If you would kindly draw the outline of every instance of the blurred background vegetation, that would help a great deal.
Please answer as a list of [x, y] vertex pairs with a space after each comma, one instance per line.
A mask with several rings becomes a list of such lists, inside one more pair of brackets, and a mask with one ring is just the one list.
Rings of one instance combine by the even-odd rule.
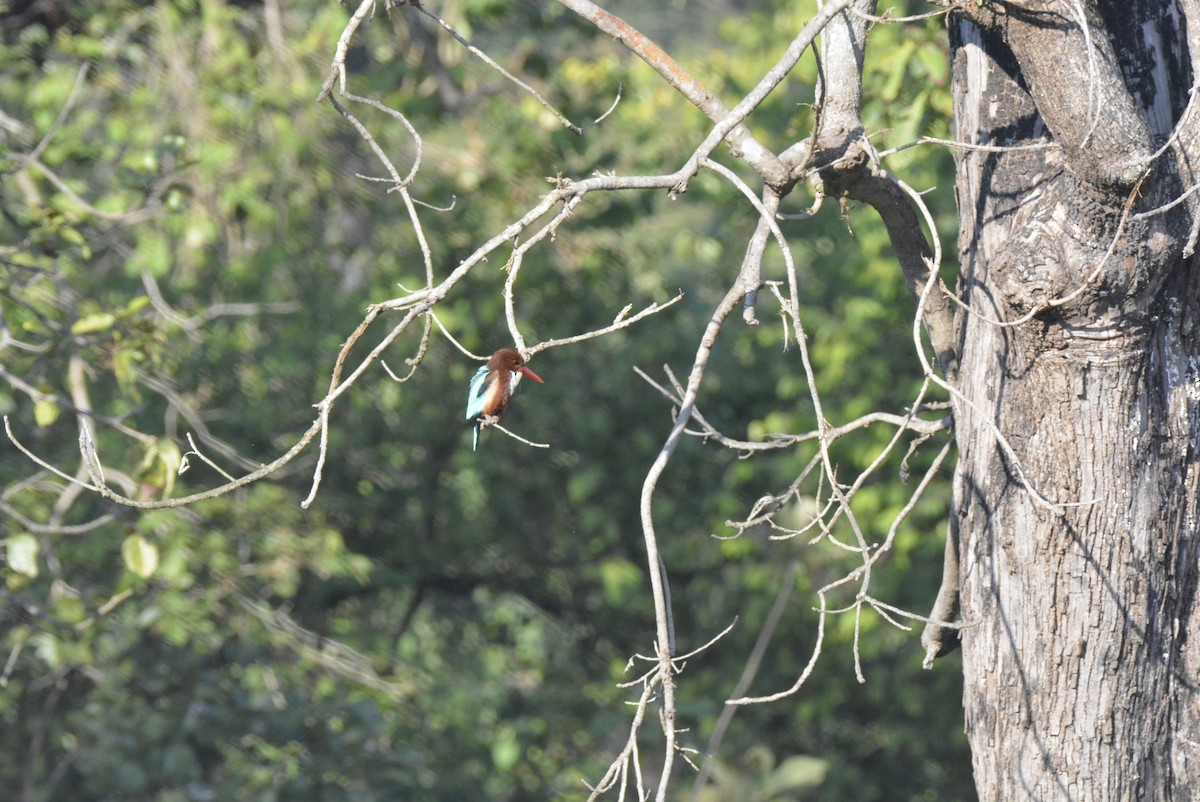
[[[0, 448], [2, 591], [0, 623], [0, 798], [7, 800], [534, 800], [583, 798], [625, 741], [636, 690], [618, 688], [631, 653], [649, 653], [654, 630], [637, 504], [642, 479], [671, 424], [670, 404], [632, 371], [687, 373], [703, 323], [737, 269], [755, 217], [727, 183], [702, 174], [677, 201], [660, 192], [591, 195], [557, 237], [525, 258], [516, 304], [530, 342], [607, 324], [619, 310], [687, 293], [683, 303], [620, 334], [545, 353], [534, 365], [546, 385], [525, 385], [505, 424], [552, 449], [530, 449], [492, 431], [473, 455], [461, 408], [474, 364], [436, 334], [423, 367], [403, 386], [374, 369], [335, 408], [324, 485], [312, 509], [303, 511], [315, 450], [269, 480], [187, 509], [138, 513], [71, 490], [3, 442]], [[381, 173], [362, 139], [317, 95], [349, 11], [331, 0], [12, 2], [3, 5], [0, 79], [0, 408], [23, 443], [70, 474], [80, 470], [76, 408], [91, 408], [108, 480], [145, 500], [184, 495], [223, 481], [189, 450], [186, 434], [222, 469], [239, 475], [282, 454], [311, 423], [337, 351], [369, 305], [424, 283], [420, 252], [397, 196], [354, 176]], [[607, 120], [578, 138], [413, 9], [378, 10], [349, 51], [351, 90], [400, 108], [421, 131], [425, 148], [414, 196], [449, 211], [421, 211], [440, 276], [549, 189], [545, 176], [672, 171], [708, 130], [708, 123], [639, 61], [553, 3], [449, 0], [436, 11], [579, 123], [600, 115], [623, 85], [622, 101]], [[860, 638], [865, 685], [853, 678], [853, 616], [834, 617], [816, 674], [796, 697], [739, 710], [719, 747], [709, 785], [697, 798], [686, 766], [675, 776], [673, 799], [972, 800], [957, 657], [922, 673], [917, 638], [866, 612]], [[737, 619], [731, 633], [686, 665], [679, 687], [683, 744], [702, 752], [783, 582], [795, 587], [750, 693], [771, 693], [793, 684], [815, 641], [814, 589], [854, 567], [853, 554], [756, 530], [722, 541], [759, 496], [784, 490], [813, 452], [802, 447], [749, 460], [689, 438], [666, 473], [655, 508], [683, 651], [694, 648]], [[920, 383], [910, 336], [912, 305], [877, 218], [830, 202], [815, 220], [785, 223], [801, 270], [803, 314], [829, 420], [906, 408]], [[813, 3], [676, 1], [657, 9], [629, 0], [607, 6], [650, 35], [731, 104], [750, 88], [813, 11]], [[764, 297], [757, 329], [732, 323], [721, 337], [698, 406], [716, 426], [736, 437], [811, 429], [815, 422], [795, 350], [785, 352], [773, 302]], [[880, 149], [947, 132], [949, 105], [946, 37], [938, 20], [875, 29], [869, 46], [867, 124]], [[936, 593], [949, 489], [945, 471], [904, 526], [871, 589], [890, 604], [924, 613]], [[507, 345], [498, 262], [477, 269], [438, 310], [443, 324], [476, 353]], [[815, 69], [809, 56], [749, 122], [777, 150], [808, 134]], [[891, 157], [887, 166], [927, 195], [943, 231], [954, 231], [951, 157], [919, 147]], [[900, 450], [862, 491], [859, 515], [881, 537], [913, 488], [901, 481]], [[389, 118], [355, 108], [404, 171], [414, 155], [412, 139]], [[868, 464], [892, 432], [872, 429], [835, 451], [846, 471]], [[388, 364], [402, 372], [416, 335], [392, 346]], [[915, 478], [944, 441], [945, 434], [909, 460]]]

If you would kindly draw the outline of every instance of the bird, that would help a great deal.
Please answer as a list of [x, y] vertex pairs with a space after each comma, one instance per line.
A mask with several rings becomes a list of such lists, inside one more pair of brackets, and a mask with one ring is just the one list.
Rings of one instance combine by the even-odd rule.
[[508, 405], [522, 377], [526, 376], [538, 383], [545, 382], [526, 366], [524, 357], [515, 349], [503, 348], [494, 353], [485, 365], [479, 368], [470, 383], [465, 420], [475, 419], [472, 451], [477, 450], [478, 438], [482, 422], [486, 425], [497, 421]]

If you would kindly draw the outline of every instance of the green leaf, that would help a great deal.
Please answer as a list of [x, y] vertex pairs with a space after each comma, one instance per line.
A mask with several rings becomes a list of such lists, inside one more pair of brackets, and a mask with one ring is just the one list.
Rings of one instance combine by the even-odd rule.
[[134, 349], [126, 348], [120, 348], [113, 353], [112, 362], [113, 372], [121, 389], [126, 392], [134, 392], [138, 374], [137, 367], [138, 361], [142, 356], [140, 352]]
[[798, 755], [787, 758], [772, 772], [766, 777], [756, 798], [764, 800], [781, 798], [786, 794], [803, 789], [817, 787], [823, 783], [828, 770], [828, 762], [814, 757]]
[[158, 438], [158, 457], [163, 469], [163, 498], [169, 498], [173, 491], [176, 479], [179, 475], [183, 457], [180, 449], [170, 438]]
[[38, 575], [38, 564], [37, 559], [39, 547], [37, 539], [33, 535], [27, 534], [17, 534], [8, 538], [6, 542], [6, 559], [9, 569], [19, 574], [35, 579]]
[[42, 397], [35, 402], [34, 411], [34, 417], [37, 425], [42, 428], [48, 427], [54, 423], [60, 414], [60, 410], [55, 400], [49, 397]]
[[155, 230], [145, 229], [140, 234], [135, 257], [129, 260], [127, 267], [127, 273], [137, 276], [142, 268], [157, 278], [163, 278], [169, 273], [172, 263], [172, 254], [169, 241], [163, 233]]
[[616, 603], [627, 597], [628, 593], [642, 581], [642, 572], [631, 562], [621, 558], [612, 558], [601, 561], [598, 567], [601, 581], [606, 599], [611, 603]]
[[515, 732], [511, 727], [505, 726], [498, 731], [492, 745], [492, 757], [494, 765], [502, 772], [510, 771], [516, 763], [520, 756], [521, 748]]
[[139, 535], [131, 535], [124, 540], [121, 547], [121, 554], [126, 567], [133, 573], [142, 578], [148, 578], [156, 571], [159, 561], [159, 552], [157, 547]]
[[112, 313], [106, 312], [96, 312], [88, 315], [78, 320], [72, 325], [71, 330], [73, 334], [85, 334], [98, 332], [106, 330], [112, 327], [116, 321], [115, 317]]
[[130, 300], [126, 305], [121, 314], [127, 317], [132, 316], [142, 309], [149, 305], [151, 301], [149, 297], [145, 295], [137, 295]]
[[79, 248], [80, 255], [85, 259], [90, 259], [92, 256], [92, 252], [84, 236], [76, 229], [69, 226], [64, 226], [59, 230], [59, 234], [64, 241]]

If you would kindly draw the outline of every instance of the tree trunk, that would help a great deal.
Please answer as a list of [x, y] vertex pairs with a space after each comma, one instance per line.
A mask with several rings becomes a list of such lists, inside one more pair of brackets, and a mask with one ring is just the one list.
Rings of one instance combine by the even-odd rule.
[[972, 20], [951, 19], [958, 140], [987, 145], [1054, 144], [1042, 149], [961, 152], [958, 164], [961, 272], [960, 357], [956, 420], [960, 457], [954, 485], [959, 549], [966, 722], [980, 800], [1200, 800], [1200, 638], [1189, 638], [1197, 605], [1197, 496], [1200, 411], [1200, 265], [1191, 254], [1197, 195], [1161, 214], [1138, 216], [1176, 199], [1195, 183], [1200, 110], [1186, 110], [1193, 74], [1181, 11], [1188, 16], [1194, 57], [1200, 18], [1195, 0], [1093, 3], [1028, 2], [981, 7]]

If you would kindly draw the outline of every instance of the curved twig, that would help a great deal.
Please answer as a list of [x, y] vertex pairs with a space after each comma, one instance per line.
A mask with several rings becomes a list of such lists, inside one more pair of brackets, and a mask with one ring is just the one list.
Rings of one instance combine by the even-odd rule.
[[530, 95], [560, 121], [568, 130], [577, 135], [582, 135], [584, 131], [598, 123], [610, 114], [619, 102], [621, 97], [621, 87], [619, 86], [616, 98], [610, 108], [587, 126], [581, 127], [573, 123], [531, 86], [517, 77], [495, 61], [457, 32], [445, 19], [429, 10], [418, 2], [406, 3], [436, 22], [473, 55], [501, 74], [505, 78]]
[[260, 469], [213, 489], [178, 498], [159, 501], [141, 501], [117, 493], [106, 485], [89, 484], [63, 472], [36, 455], [18, 440], [12, 430], [9, 416], [3, 416], [5, 432], [9, 439], [19, 451], [36, 464], [65, 480], [79, 485], [121, 505], [145, 510], [183, 507], [201, 501], [217, 497], [271, 475], [290, 462], [308, 445], [321, 428], [318, 423], [313, 423], [296, 444], [283, 455]]

